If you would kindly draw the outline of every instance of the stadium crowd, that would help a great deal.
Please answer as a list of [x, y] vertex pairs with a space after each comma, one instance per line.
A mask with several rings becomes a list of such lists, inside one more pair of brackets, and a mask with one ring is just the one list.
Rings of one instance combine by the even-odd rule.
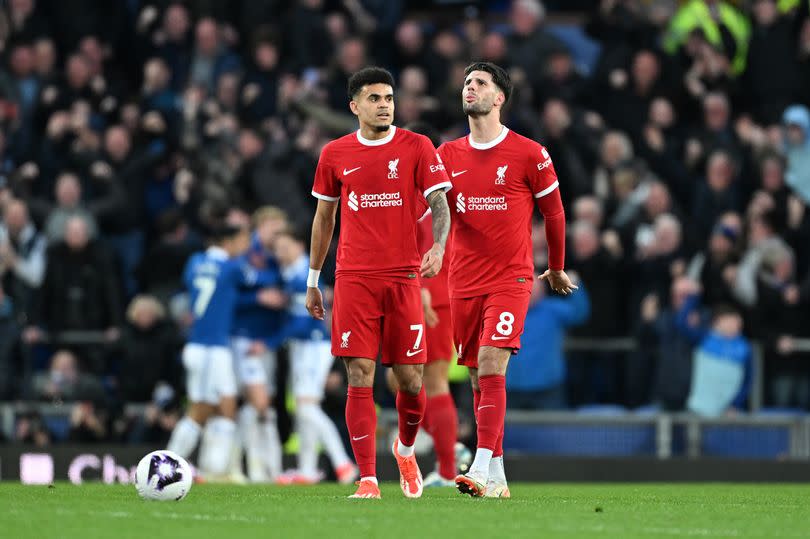
[[[183, 388], [178, 355], [187, 318], [180, 293], [183, 264], [201, 246], [208, 217], [226, 207], [246, 216], [267, 205], [284, 209], [290, 226], [306, 234], [317, 201], [309, 195], [320, 150], [330, 140], [357, 128], [347, 107], [346, 84], [350, 74], [371, 63], [389, 68], [396, 76], [396, 125], [428, 123], [447, 141], [468, 132], [460, 101], [464, 68], [475, 58], [507, 66], [517, 90], [504, 122], [515, 131], [544, 143], [554, 161], [569, 223], [568, 264], [585, 286], [582, 298], [558, 299], [536, 289], [526, 326], [526, 339], [508, 386], [521, 408], [572, 408], [598, 403], [723, 413], [722, 398], [741, 409], [751, 371], [750, 342], [762, 343], [767, 406], [810, 409], [810, 354], [795, 343], [810, 336], [810, 6], [806, 0], [614, 0], [479, 2], [460, 3], [392, 0], [186, 0], [8, 0], [0, 16], [0, 399], [72, 403], [69, 432], [52, 433], [34, 411], [20, 416], [14, 438], [43, 445], [51, 439], [165, 441], [178, 417]], [[635, 352], [580, 350], [562, 355], [563, 333], [582, 338], [635, 338]], [[327, 405], [341, 417], [342, 374], [336, 368]], [[536, 267], [547, 266], [541, 222], [534, 231]], [[710, 358], [730, 361], [742, 375], [718, 377]], [[142, 418], [125, 418], [122, 403], [148, 403]], [[59, 336], [93, 335], [92, 342]]]

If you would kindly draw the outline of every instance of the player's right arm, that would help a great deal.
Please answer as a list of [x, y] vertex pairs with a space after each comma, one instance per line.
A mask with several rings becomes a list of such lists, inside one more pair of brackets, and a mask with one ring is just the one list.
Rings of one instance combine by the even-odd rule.
[[313, 222], [311, 239], [310, 260], [310, 274], [307, 280], [306, 307], [311, 316], [320, 320], [324, 319], [323, 297], [318, 287], [318, 278], [326, 257], [334, 232], [337, 202], [320, 199]]
[[306, 307], [311, 316], [320, 320], [324, 319], [324, 311], [322, 295], [318, 287], [318, 280], [333, 237], [336, 215], [341, 189], [340, 181], [329, 161], [330, 145], [326, 145], [323, 150], [317, 166], [312, 195], [319, 199], [313, 222], [310, 253], [310, 267], [307, 282]]

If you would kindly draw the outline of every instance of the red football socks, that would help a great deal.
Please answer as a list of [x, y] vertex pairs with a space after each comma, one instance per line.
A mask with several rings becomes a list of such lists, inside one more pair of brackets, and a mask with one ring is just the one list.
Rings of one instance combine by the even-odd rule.
[[458, 421], [456, 408], [451, 394], [447, 393], [428, 398], [425, 414], [424, 428], [432, 437], [439, 467], [439, 474], [445, 479], [454, 478], [456, 473], [455, 454], [455, 445], [457, 438]]
[[424, 387], [423, 386], [417, 395], [411, 395], [402, 391], [397, 391], [396, 404], [396, 408], [398, 413], [399, 435], [399, 439], [402, 444], [406, 446], [413, 446], [425, 412], [426, 404], [426, 396]]
[[357, 387], [349, 386], [346, 408], [346, 422], [351, 439], [351, 443], [356, 462], [359, 467], [361, 477], [376, 477], [376, 430], [377, 424], [376, 409], [373, 397], [373, 389], [369, 387]]
[[477, 408], [478, 418], [478, 447], [493, 450], [493, 456], [498, 445], [498, 440], [502, 435], [504, 424], [506, 405], [505, 375], [487, 375], [479, 377], [479, 385], [481, 392], [481, 397]]

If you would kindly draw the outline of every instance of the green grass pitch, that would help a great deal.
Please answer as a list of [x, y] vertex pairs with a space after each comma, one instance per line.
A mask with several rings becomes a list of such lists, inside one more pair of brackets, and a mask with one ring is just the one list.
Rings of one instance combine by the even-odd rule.
[[685, 537], [726, 538], [810, 538], [810, 487], [802, 485], [703, 484], [596, 484], [513, 484], [511, 500], [473, 499], [459, 495], [452, 489], [429, 489], [420, 500], [405, 500], [396, 484], [384, 484], [382, 500], [348, 500], [352, 487], [332, 485], [302, 487], [195, 485], [186, 499], [179, 502], [146, 502], [137, 497], [134, 486], [90, 484], [75, 486], [59, 482], [54, 488], [0, 484], [0, 536], [9, 538], [86, 539], [166, 538], [171, 539], [321, 537], [325, 539], [348, 538], [442, 538], [537, 537], [546, 539], [611, 538], [623, 539]]

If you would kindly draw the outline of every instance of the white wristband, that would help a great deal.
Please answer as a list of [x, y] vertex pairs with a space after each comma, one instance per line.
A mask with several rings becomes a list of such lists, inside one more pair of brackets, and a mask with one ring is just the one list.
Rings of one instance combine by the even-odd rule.
[[318, 283], [321, 272], [321, 270], [317, 270], [310, 268], [307, 279], [307, 287], [316, 288], [318, 287]]

